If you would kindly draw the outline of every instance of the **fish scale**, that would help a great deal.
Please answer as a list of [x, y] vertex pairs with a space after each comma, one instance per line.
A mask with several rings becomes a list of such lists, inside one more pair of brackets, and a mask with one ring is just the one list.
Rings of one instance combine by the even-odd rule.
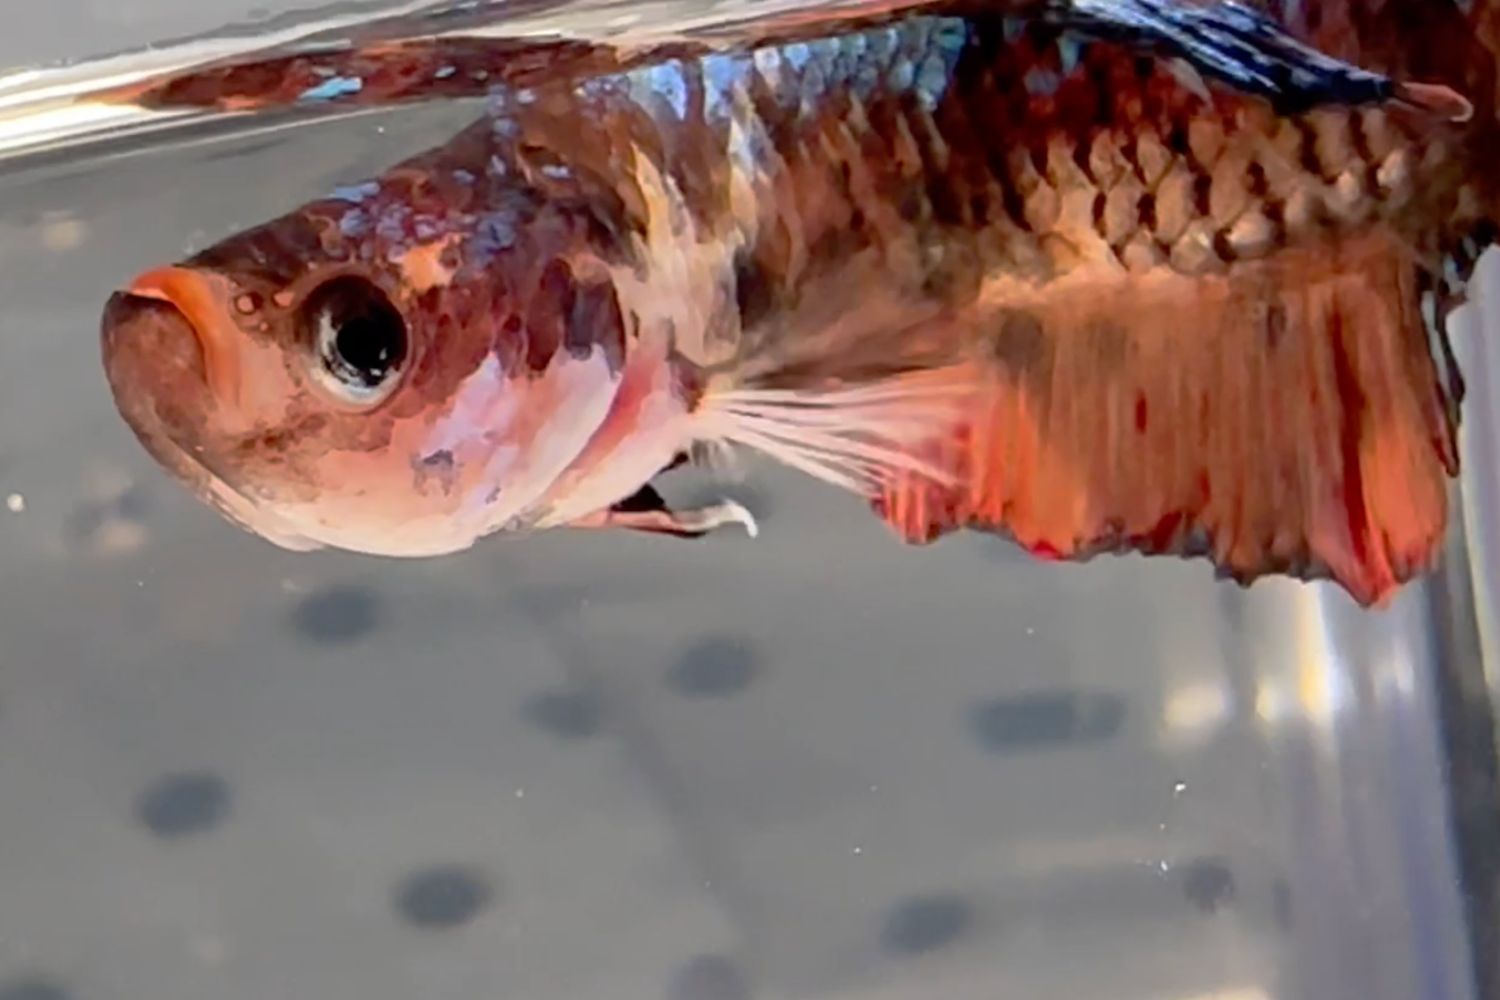
[[[905, 205], [913, 240], [993, 243], [1004, 265], [1019, 259], [1054, 256], [1058, 246], [1085, 251], [1101, 239], [1122, 263], [1127, 245], [1143, 243], [1157, 252], [1136, 256], [1137, 266], [1153, 266], [1163, 259], [1189, 274], [1219, 268], [1229, 259], [1257, 257], [1318, 234], [1328, 225], [1372, 210], [1391, 218], [1410, 208], [1415, 187], [1395, 166], [1409, 158], [1409, 146], [1398, 145], [1379, 160], [1366, 162], [1342, 136], [1369, 117], [1382, 132], [1401, 131], [1385, 112], [1357, 109], [1320, 110], [1283, 123], [1268, 137], [1207, 102], [1182, 94], [1174, 107], [1129, 96], [1173, 81], [1171, 71], [1148, 62], [1145, 76], [1107, 100], [1122, 59], [1105, 45], [1086, 46], [1066, 34], [996, 47], [993, 36], [1006, 30], [996, 21], [915, 18], [901, 25], [865, 33], [757, 50], [753, 55], [675, 62], [631, 73], [625, 87], [588, 90], [593, 100], [627, 101], [666, 137], [674, 155], [661, 165], [684, 188], [691, 183], [684, 146], [708, 146], [706, 156], [723, 157], [729, 144], [728, 126], [774, 138], [773, 150], [735, 155], [731, 165], [760, 174], [782, 163], [793, 187], [813, 185], [817, 173], [838, 170], [813, 139], [842, 103], [861, 102], [857, 120], [833, 124], [857, 134], [872, 102], [881, 106], [895, 172], [873, 164], [881, 204]], [[950, 184], [975, 183], [983, 215], [992, 225], [1010, 223], [998, 240], [973, 225], [973, 200], [946, 197]], [[1102, 147], [1124, 161], [1132, 176], [1109, 183], [1108, 172], [1072, 169]], [[1086, 229], [1060, 203], [1079, 192], [1104, 208]], [[697, 121], [686, 115], [686, 92], [701, 90], [709, 79], [718, 80]], [[1339, 183], [1388, 174], [1392, 183], [1341, 193]], [[863, 94], [850, 94], [847, 82], [872, 69], [879, 83]], [[1264, 191], [1252, 192], [1250, 167], [1260, 167], [1268, 178]], [[724, 204], [695, 205], [710, 228]], [[1185, 136], [1191, 121], [1200, 149], [1218, 154], [1205, 161]], [[1266, 220], [1266, 226], [1233, 226], [1251, 212]], [[1078, 107], [1105, 111], [1081, 119]], [[919, 68], [943, 64], [942, 75]], [[808, 232], [803, 242], [816, 243], [820, 233]], [[1128, 72], [1144, 68], [1129, 59]], [[1296, 199], [1289, 218], [1283, 206]]]
[[[1001, 267], [1022, 259], [1055, 257], [1058, 245], [1087, 254], [1099, 240], [1124, 264], [1129, 245], [1156, 251], [1134, 257], [1138, 268], [1165, 260], [1188, 274], [1217, 269], [1230, 260], [1259, 257], [1374, 211], [1389, 219], [1411, 209], [1418, 185], [1409, 173], [1410, 148], [1396, 140], [1380, 159], [1365, 160], [1346, 138], [1355, 127], [1404, 134], [1388, 113], [1363, 109], [1320, 110], [1282, 124], [1268, 136], [1235, 120], [1244, 110], [1222, 112], [1191, 97], [1152, 113], [1130, 97], [1105, 100], [1119, 53], [1090, 60], [1103, 46], [1084, 47], [1064, 34], [1040, 45], [1015, 44], [995, 54], [989, 34], [998, 24], [918, 19], [904, 26], [796, 48], [825, 53], [825, 59], [789, 58], [773, 48], [759, 51], [719, 92], [741, 130], [776, 136], [775, 154], [736, 159], [741, 168], [763, 173], [782, 163], [792, 185], [825, 187], [817, 176], [840, 168], [812, 138], [835, 113], [847, 75], [857, 76], [870, 59], [884, 86], [850, 98], [849, 121], [833, 125], [859, 136], [872, 103], [880, 105], [890, 165], [870, 164], [867, 173], [881, 181], [877, 204], [903, 206], [910, 240], [991, 244]], [[692, 121], [649, 99], [635, 100], [662, 132], [697, 132], [711, 145], [726, 141], [720, 126]], [[915, 67], [925, 64], [941, 35], [944, 54], [958, 53], [942, 84], [919, 85]], [[1079, 192], [1099, 208], [1086, 228], [1060, 205]], [[1170, 79], [1170, 72], [1154, 65], [1130, 93]], [[1078, 106], [1106, 108], [1108, 116], [1079, 120], [1068, 113]], [[702, 65], [673, 66], [672, 78], [703, 76]], [[974, 186], [969, 198], [947, 196], [953, 184]], [[827, 86], [834, 94], [815, 102], [806, 98]], [[974, 225], [975, 198], [988, 227]], [[790, 211], [780, 221], [811, 227]], [[1040, 91], [1034, 74], [1039, 67], [1049, 73]], [[1104, 161], [1095, 169], [1073, 169], [1097, 157]], [[814, 245], [821, 234], [807, 231], [802, 242]], [[708, 204], [703, 213], [723, 212], [723, 205]], [[1252, 167], [1266, 179], [1257, 191]], [[1265, 224], [1235, 226], [1249, 216]], [[1197, 141], [1185, 139], [1190, 121]], [[821, 69], [844, 64], [843, 74]], [[961, 33], [965, 47], [950, 47]], [[647, 74], [661, 85], [664, 73]]]

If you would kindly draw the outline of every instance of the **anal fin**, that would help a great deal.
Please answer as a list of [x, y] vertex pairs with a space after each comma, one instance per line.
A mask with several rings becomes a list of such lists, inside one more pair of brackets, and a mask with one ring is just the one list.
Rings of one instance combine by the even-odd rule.
[[1190, 278], [1166, 271], [1060, 287], [987, 299], [972, 308], [975, 342], [992, 364], [969, 413], [928, 446], [925, 457], [950, 473], [949, 485], [897, 468], [884, 481], [873, 506], [907, 541], [925, 542], [962, 527], [1003, 533], [1040, 556], [1078, 561], [1109, 550], [1208, 557], [1224, 574], [1245, 583], [1272, 574], [1337, 580], [1360, 604], [1376, 604], [1435, 561], [1447, 526], [1447, 479], [1457, 471], [1455, 420], [1421, 315], [1418, 267], [1389, 234], [1374, 233], [1332, 245], [1283, 252], [1269, 261], [1232, 267], [1225, 276]]

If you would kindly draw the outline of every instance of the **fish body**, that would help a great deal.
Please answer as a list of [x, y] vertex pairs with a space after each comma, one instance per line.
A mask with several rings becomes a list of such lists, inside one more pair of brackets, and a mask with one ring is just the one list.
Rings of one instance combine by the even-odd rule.
[[[281, 544], [417, 557], [458, 551], [495, 532], [562, 527], [630, 527], [692, 535], [745, 516], [735, 505], [671, 512], [649, 486], [658, 473], [701, 451], [746, 446], [863, 497], [904, 539], [920, 543], [964, 527], [1005, 533], [1038, 555], [1076, 560], [1107, 549], [1205, 556], [1243, 582], [1271, 573], [1334, 578], [1362, 603], [1377, 602], [1432, 561], [1443, 537], [1461, 386], [1442, 327], [1495, 223], [1497, 115], [1488, 22], [1445, 4], [1300, 3], [1260, 11], [1234, 5], [1089, 0], [1068, 5], [932, 5], [794, 30], [756, 44], [674, 46], [633, 61], [592, 58], [520, 81], [488, 83], [488, 114], [443, 146], [137, 280], [105, 309], [104, 362], [121, 413], [155, 456], [235, 521]], [[479, 76], [437, 60], [433, 77]], [[1405, 7], [1428, 13], [1405, 35]]]

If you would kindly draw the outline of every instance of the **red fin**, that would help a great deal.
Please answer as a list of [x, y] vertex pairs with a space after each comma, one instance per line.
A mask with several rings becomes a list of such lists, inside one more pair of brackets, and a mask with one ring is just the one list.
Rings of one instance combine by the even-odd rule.
[[900, 471], [888, 479], [874, 507], [908, 540], [923, 542], [964, 526], [1008, 534], [1038, 556], [1079, 560], [1106, 551], [1208, 556], [1224, 573], [1245, 583], [1268, 574], [1335, 579], [1361, 604], [1381, 603], [1397, 586], [1433, 563], [1446, 530], [1448, 475], [1456, 474], [1455, 420], [1421, 319], [1418, 269], [1386, 236], [1372, 235], [1334, 247], [1284, 252], [1273, 262], [1238, 267], [1227, 277], [1193, 279], [1160, 272], [1117, 282], [1114, 288], [1045, 286], [1022, 301], [1013, 296], [982, 311], [980, 339], [995, 362], [976, 409], [927, 457], [953, 471], [957, 488]]

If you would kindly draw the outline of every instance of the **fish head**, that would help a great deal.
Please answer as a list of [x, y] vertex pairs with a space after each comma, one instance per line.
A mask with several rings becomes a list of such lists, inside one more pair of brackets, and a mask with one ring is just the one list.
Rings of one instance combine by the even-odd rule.
[[606, 285], [584, 283], [575, 264], [580, 239], [565, 220], [519, 220], [529, 207], [433, 193], [431, 177], [374, 181], [357, 197], [332, 197], [230, 238], [177, 264], [146, 271], [108, 301], [102, 321], [102, 353], [108, 381], [120, 414], [153, 458], [231, 521], [288, 549], [330, 547], [392, 557], [434, 555], [461, 550], [491, 531], [524, 526], [606, 418], [620, 380], [623, 321]]

